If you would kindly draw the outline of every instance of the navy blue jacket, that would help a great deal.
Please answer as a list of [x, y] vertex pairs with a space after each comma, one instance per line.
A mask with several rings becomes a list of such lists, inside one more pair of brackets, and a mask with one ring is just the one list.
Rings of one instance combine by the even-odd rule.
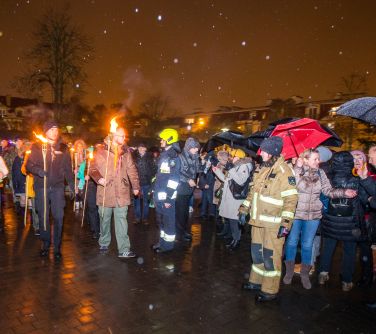
[[21, 172], [21, 168], [23, 164], [24, 159], [19, 157], [20, 156], [16, 156], [13, 163], [12, 168], [12, 179], [14, 191], [14, 193], [19, 194], [21, 194], [25, 193], [25, 190], [26, 176]]

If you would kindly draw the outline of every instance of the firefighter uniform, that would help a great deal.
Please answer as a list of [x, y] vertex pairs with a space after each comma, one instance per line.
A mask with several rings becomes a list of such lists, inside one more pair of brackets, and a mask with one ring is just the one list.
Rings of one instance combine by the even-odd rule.
[[256, 170], [254, 174], [250, 192], [240, 209], [240, 213], [249, 214], [250, 218], [249, 224], [252, 225], [252, 241], [251, 245], [252, 263], [251, 271], [249, 281], [254, 286], [259, 287], [263, 293], [274, 295], [278, 293], [280, 282], [282, 262], [282, 251], [285, 239], [283, 238], [276, 238], [281, 225], [290, 229], [294, 216], [295, 209], [297, 202], [297, 193], [294, 174], [292, 170], [285, 162], [283, 157], [278, 158], [274, 157], [276, 161], [270, 166], [266, 165]]
[[[176, 235], [175, 218], [175, 202], [177, 195], [177, 188], [179, 184], [180, 168], [180, 161], [178, 156], [179, 148], [177, 141], [178, 141], [178, 135], [175, 129], [165, 129], [159, 135], [161, 139], [165, 140], [168, 146], [163, 149], [158, 161], [158, 166], [154, 188], [154, 199], [158, 224], [159, 222], [160, 234], [159, 243], [153, 246], [154, 250], [157, 252], [163, 252], [173, 250]], [[167, 208], [165, 204], [169, 205]]]

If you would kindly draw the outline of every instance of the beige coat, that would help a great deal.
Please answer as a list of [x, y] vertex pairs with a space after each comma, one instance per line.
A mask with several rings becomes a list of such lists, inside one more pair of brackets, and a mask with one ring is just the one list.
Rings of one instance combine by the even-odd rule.
[[294, 167], [298, 193], [298, 201], [295, 214], [295, 219], [308, 220], [316, 220], [322, 218], [322, 203], [320, 199], [320, 195], [321, 193], [330, 198], [337, 198], [344, 197], [345, 189], [336, 189], [332, 188], [331, 184], [325, 173], [322, 169], [315, 170], [309, 169], [306, 167], [301, 168], [296, 166], [295, 169]]
[[[137, 170], [130, 153], [128, 149], [124, 148], [124, 151], [119, 152], [117, 164], [115, 170], [114, 161], [115, 153], [111, 150], [109, 154], [105, 198], [104, 207], [123, 207], [131, 204], [131, 187], [135, 190], [140, 190], [139, 179]], [[97, 184], [100, 178], [105, 178], [107, 155], [107, 149], [103, 149], [96, 153], [90, 167], [90, 175]], [[103, 203], [104, 187], [98, 184], [97, 191], [97, 205], [102, 207]]]

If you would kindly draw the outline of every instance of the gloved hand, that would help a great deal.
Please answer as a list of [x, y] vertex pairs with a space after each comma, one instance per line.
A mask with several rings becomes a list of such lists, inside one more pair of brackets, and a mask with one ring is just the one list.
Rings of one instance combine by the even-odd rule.
[[69, 197], [72, 202], [74, 200], [76, 195], [75, 195], [74, 191], [70, 189], [69, 192]]
[[243, 205], [241, 205], [239, 209], [239, 217], [241, 214], [245, 214], [245, 215], [249, 214], [249, 208]]
[[249, 220], [250, 216], [247, 212], [247, 214], [245, 213], [239, 213], [239, 224], [243, 226], [246, 225]]
[[42, 178], [47, 175], [47, 172], [42, 169], [40, 169], [37, 174], [38, 176]]

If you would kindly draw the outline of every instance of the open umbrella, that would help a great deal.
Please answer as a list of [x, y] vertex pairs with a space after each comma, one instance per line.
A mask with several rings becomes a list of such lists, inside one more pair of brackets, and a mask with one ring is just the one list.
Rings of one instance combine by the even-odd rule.
[[242, 133], [235, 131], [223, 131], [225, 132], [220, 132], [213, 135], [205, 144], [202, 149], [202, 151], [209, 152], [220, 146], [225, 144], [233, 148], [237, 148], [242, 150], [252, 156], [256, 156], [256, 152], [248, 147], [248, 142], [246, 137], [244, 137]]
[[[252, 134], [248, 137], [248, 146], [254, 150], [257, 151], [262, 142], [265, 138], [270, 137], [273, 131], [278, 125], [285, 124], [290, 124], [302, 119], [300, 118], [284, 118], [271, 123], [269, 125], [266, 130], [256, 132]], [[331, 129], [327, 126], [319, 124], [322, 129], [330, 135], [328, 139], [320, 144], [326, 146], [331, 146], [340, 147], [343, 143], [340, 137]], [[318, 122], [313, 120], [311, 121]]]
[[286, 160], [298, 156], [307, 149], [311, 148], [315, 148], [331, 137], [320, 125], [315, 119], [304, 118], [289, 123], [276, 125], [270, 136], [280, 136], [283, 140], [283, 147], [282, 154]]
[[376, 125], [376, 97], [364, 97], [351, 100], [341, 105], [336, 111], [336, 115], [348, 116], [358, 119], [371, 124]]

